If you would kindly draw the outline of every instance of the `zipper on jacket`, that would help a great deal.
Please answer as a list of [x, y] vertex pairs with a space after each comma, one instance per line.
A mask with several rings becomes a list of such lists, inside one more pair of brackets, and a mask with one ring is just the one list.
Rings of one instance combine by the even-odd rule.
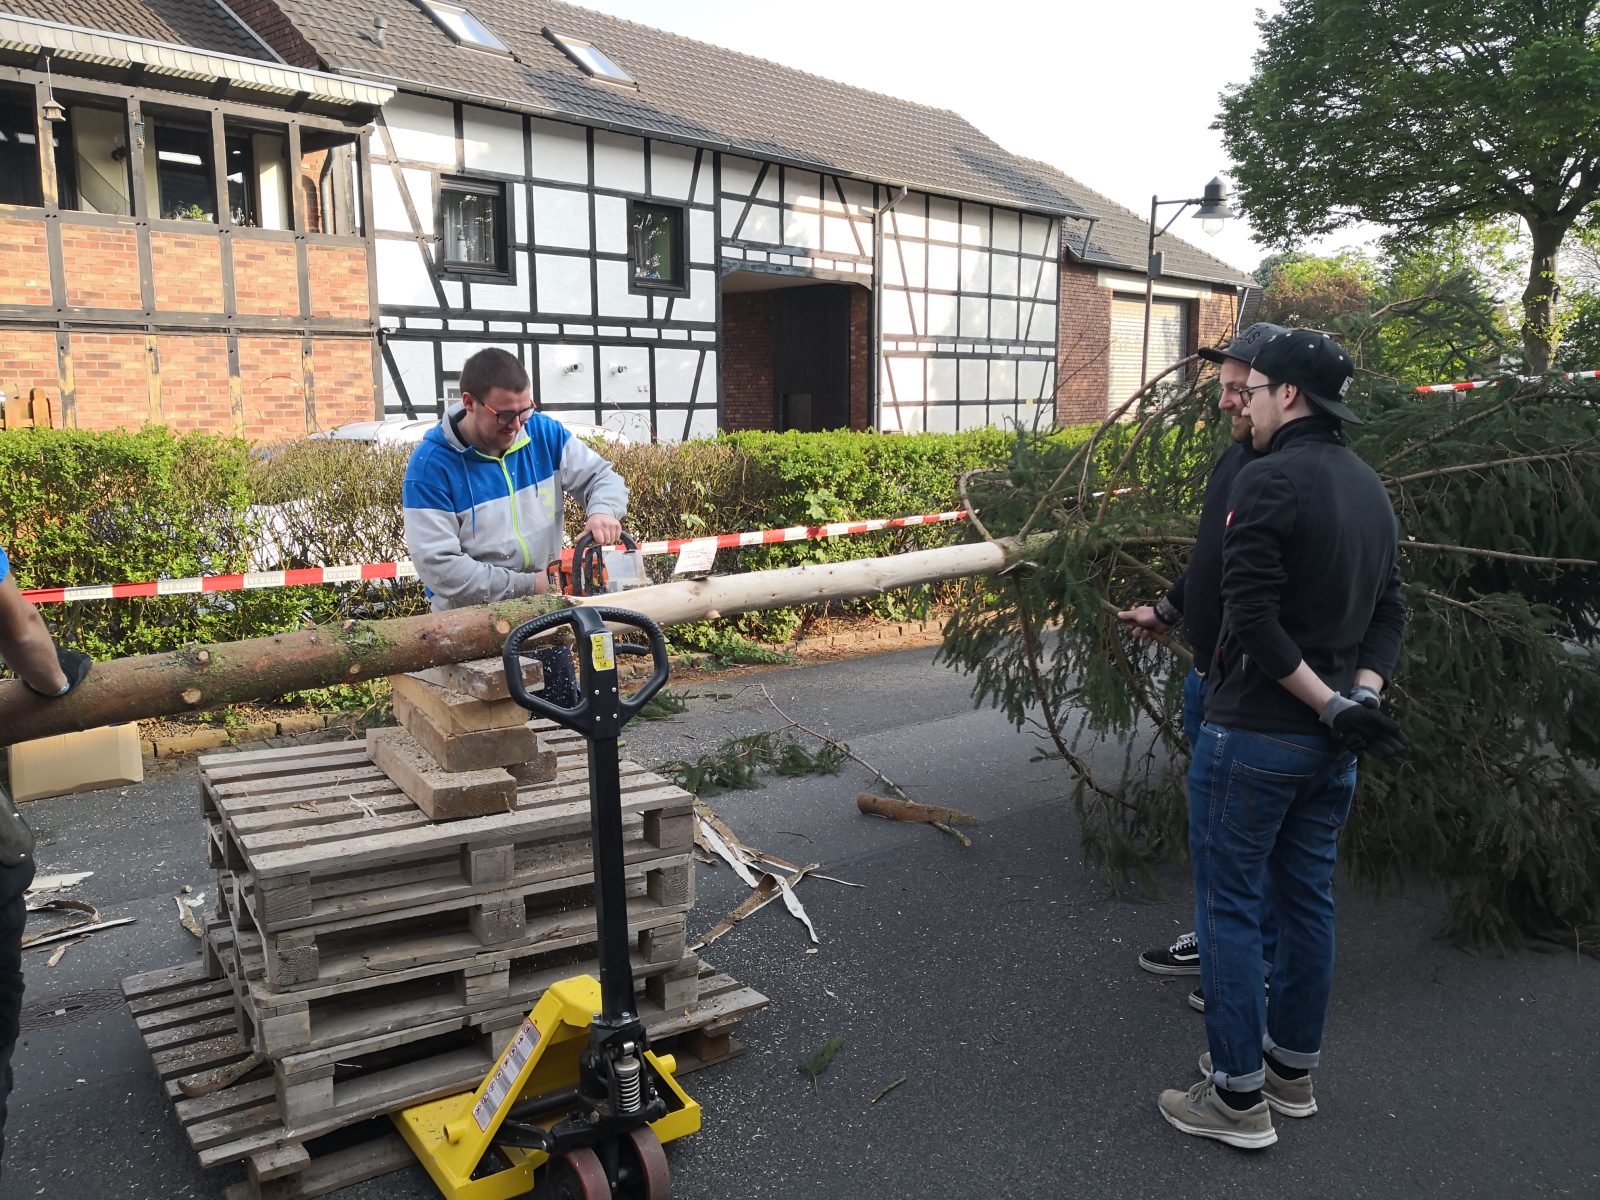
[[515, 491], [513, 482], [504, 458], [495, 460], [500, 466], [505, 480], [512, 518], [513, 532], [522, 551], [524, 570], [534, 570], [529, 549], [520, 529], [520, 520], [515, 501]]

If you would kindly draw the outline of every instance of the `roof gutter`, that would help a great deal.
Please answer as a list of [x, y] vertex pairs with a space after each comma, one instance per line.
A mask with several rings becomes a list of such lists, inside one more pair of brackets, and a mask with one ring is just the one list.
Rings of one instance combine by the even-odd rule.
[[56, 63], [67, 67], [74, 62], [140, 66], [148, 76], [212, 81], [224, 79], [246, 90], [289, 98], [304, 95], [326, 102], [352, 107], [377, 108], [394, 96], [394, 88], [274, 63], [7, 14], [0, 14], [0, 49], [47, 55]]
[[515, 101], [458, 88], [449, 88], [406, 77], [360, 68], [329, 68], [340, 76], [373, 79], [399, 90], [437, 98], [459, 100], [487, 107], [570, 122], [634, 136], [643, 136], [692, 147], [698, 147], [860, 181], [972, 201], [1054, 218], [1088, 219], [1093, 214], [1065, 207], [1049, 208], [1010, 198], [976, 192], [957, 192], [920, 185], [908, 180], [866, 175], [832, 164], [764, 150], [758, 152], [716, 138], [696, 138], [658, 128], [609, 120], [549, 105]]

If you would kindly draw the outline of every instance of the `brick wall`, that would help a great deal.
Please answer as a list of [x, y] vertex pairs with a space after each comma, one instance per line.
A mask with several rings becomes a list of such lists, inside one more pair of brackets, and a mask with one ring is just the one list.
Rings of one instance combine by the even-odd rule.
[[1189, 333], [1191, 349], [1224, 344], [1234, 336], [1238, 300], [1235, 292], [1230, 289], [1213, 288], [1209, 296], [1190, 305], [1190, 326]]
[[0, 219], [0, 279], [4, 284], [5, 302], [34, 305], [51, 305], [49, 264], [44, 221]]
[[1059, 425], [1074, 425], [1104, 420], [1108, 410], [1110, 326], [1110, 290], [1098, 287], [1098, 269], [1064, 261], [1059, 272], [1061, 293], [1056, 406], [1056, 418]]
[[851, 287], [850, 292], [849, 336], [850, 340], [850, 427], [855, 430], [867, 430], [870, 426], [871, 339], [871, 293], [867, 288]]
[[76, 426], [83, 429], [102, 430], [118, 428], [136, 429], [147, 422], [150, 410], [147, 345], [144, 335], [135, 333], [80, 333], [72, 334], [71, 346], [76, 402]]
[[372, 420], [377, 414], [376, 390], [373, 375], [371, 342], [366, 339], [325, 337], [314, 342], [313, 371], [316, 424], [322, 429], [353, 421]]
[[296, 250], [293, 242], [253, 239], [246, 232], [233, 235], [233, 265], [236, 308], [238, 314], [292, 316], [299, 314], [299, 297]]
[[269, 443], [302, 437], [307, 433], [300, 338], [240, 336], [239, 341], [239, 370], [244, 413], [244, 436], [249, 439]]
[[771, 430], [775, 428], [775, 404], [773, 388], [773, 312], [770, 292], [725, 293], [723, 299], [723, 426], [728, 430]]
[[142, 309], [137, 233], [133, 226], [80, 225], [62, 222], [60, 228], [68, 305], [98, 308]]
[[313, 245], [308, 248], [308, 267], [312, 316], [359, 320], [370, 319], [367, 258], [365, 248]]
[[219, 335], [187, 335], [174, 334], [157, 337], [161, 377], [160, 400], [162, 422], [171, 428], [182, 431], [232, 432], [227, 339]]
[[223, 292], [219, 236], [212, 235], [193, 235], [152, 231], [150, 236], [155, 302], [158, 310], [184, 312], [223, 312]]
[[291, 65], [307, 68], [317, 68], [321, 65], [318, 55], [289, 19], [272, 0], [235, 0], [230, 6], [236, 14], [283, 57]]
[[54, 333], [42, 330], [8, 329], [4, 331], [4, 352], [0, 356], [0, 388], [17, 407], [14, 411], [18, 419], [26, 415], [26, 401], [31, 389], [43, 388], [51, 398], [51, 414], [54, 425], [62, 424], [61, 415], [58, 361]]

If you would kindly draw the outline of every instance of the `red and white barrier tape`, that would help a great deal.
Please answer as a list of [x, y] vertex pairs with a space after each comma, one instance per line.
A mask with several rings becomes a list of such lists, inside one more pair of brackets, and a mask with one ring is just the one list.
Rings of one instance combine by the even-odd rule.
[[[1416, 386], [1413, 390], [1417, 394], [1461, 392], [1480, 389], [1500, 384], [1508, 379], [1525, 380], [1536, 377], [1507, 375], [1492, 379]], [[1561, 378], [1568, 380], [1579, 379], [1600, 379], [1600, 369], [1583, 371], [1562, 373]]]
[[[25, 590], [23, 596], [35, 604], [249, 590], [377, 579], [416, 578], [416, 571], [410, 559], [396, 562], [318, 567], [117, 584], [62, 587]], [[898, 528], [942, 523], [965, 519], [965, 511], [954, 511], [898, 518], [840, 522], [816, 526], [800, 526], [691, 538], [640, 542], [638, 549], [643, 556], [674, 554], [687, 547], [732, 548], [828, 538]]]

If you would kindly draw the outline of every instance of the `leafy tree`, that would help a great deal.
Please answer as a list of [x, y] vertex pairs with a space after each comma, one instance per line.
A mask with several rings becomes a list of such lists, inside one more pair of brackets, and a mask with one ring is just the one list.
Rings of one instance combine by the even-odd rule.
[[1527, 365], [1536, 374], [1548, 369], [1556, 337], [1557, 257], [1563, 241], [1600, 193], [1600, 16], [1591, 0], [1285, 0], [1280, 12], [1259, 20], [1263, 41], [1251, 80], [1224, 93], [1218, 127], [1235, 162], [1240, 202], [1264, 240], [1281, 245], [1367, 220], [1412, 232], [1509, 217], [1525, 222], [1531, 244], [1520, 331]]

